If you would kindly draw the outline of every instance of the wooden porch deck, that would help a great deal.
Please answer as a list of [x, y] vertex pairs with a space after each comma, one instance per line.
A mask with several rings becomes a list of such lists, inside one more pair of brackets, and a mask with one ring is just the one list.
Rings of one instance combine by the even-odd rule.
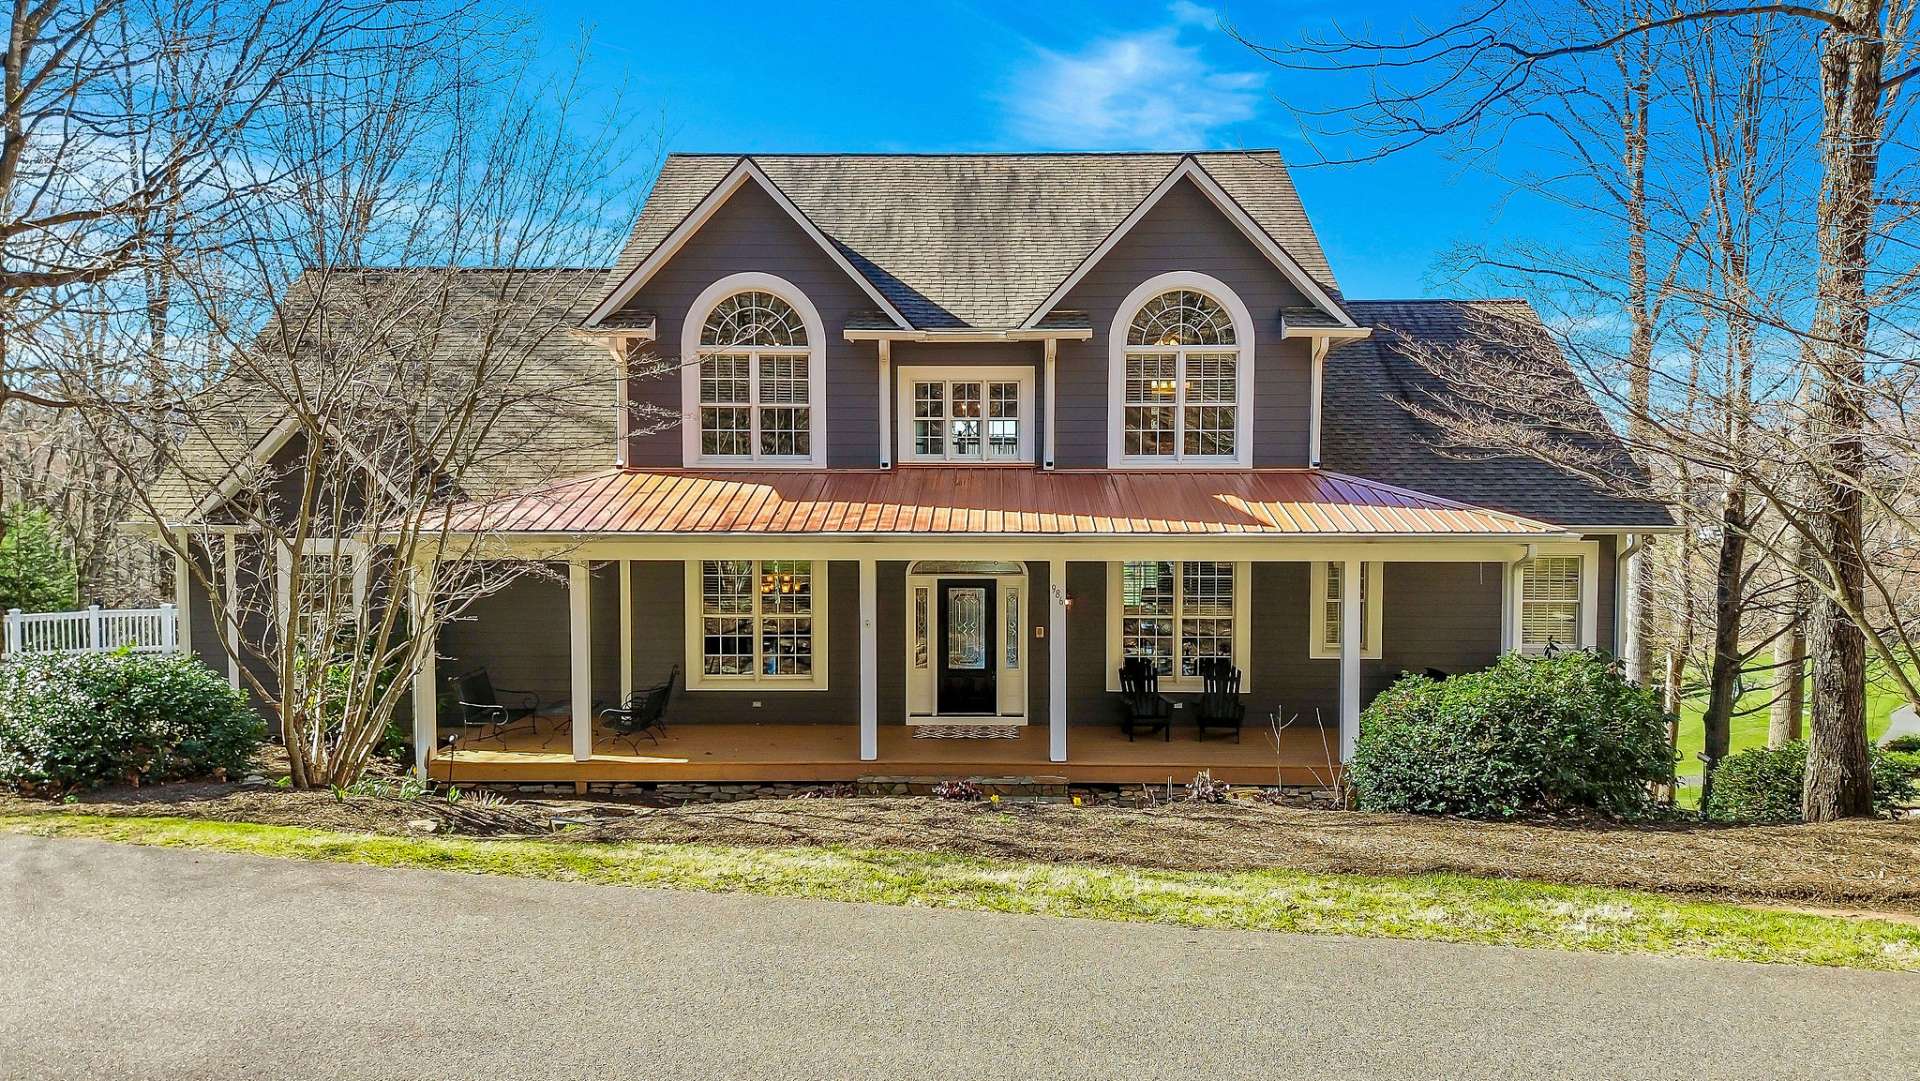
[[1025, 726], [1017, 739], [915, 739], [907, 726], [881, 726], [877, 761], [860, 760], [856, 725], [692, 723], [673, 726], [656, 746], [641, 738], [637, 752], [632, 742], [596, 730], [592, 757], [583, 763], [571, 757], [569, 721], [542, 718], [537, 731], [510, 732], [504, 739], [476, 738], [470, 745], [436, 749], [429, 760], [429, 775], [439, 781], [549, 783], [697, 781], [704, 782], [838, 782], [870, 777], [1019, 776], [1062, 778], [1073, 784], [1183, 784], [1206, 769], [1218, 780], [1236, 784], [1318, 785], [1330, 778], [1329, 757], [1337, 762], [1337, 733], [1310, 727], [1288, 729], [1277, 748], [1271, 732], [1249, 725], [1240, 744], [1218, 736], [1199, 743], [1192, 728], [1176, 728], [1171, 742], [1149, 737], [1130, 742], [1115, 726], [1079, 725], [1069, 727], [1067, 763], [1049, 762], [1047, 726]]

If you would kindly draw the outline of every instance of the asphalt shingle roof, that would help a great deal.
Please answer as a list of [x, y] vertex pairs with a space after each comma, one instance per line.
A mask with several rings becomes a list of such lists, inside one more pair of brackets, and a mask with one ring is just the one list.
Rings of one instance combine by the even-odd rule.
[[[1560, 524], [1583, 526], [1665, 526], [1673, 522], [1664, 505], [1608, 490], [1606, 486], [1539, 460], [1453, 445], [1447, 434], [1409, 410], [1408, 404], [1434, 403], [1450, 393], [1444, 382], [1410, 355], [1410, 345], [1444, 348], [1483, 338], [1501, 319], [1537, 323], [1536, 313], [1523, 301], [1418, 300], [1412, 301], [1348, 301], [1347, 306], [1360, 324], [1374, 328], [1372, 338], [1339, 346], [1327, 358], [1324, 375], [1322, 458], [1324, 467], [1483, 507]], [[1601, 457], [1612, 456], [1616, 476], [1637, 480], [1642, 476], [1617, 439], [1602, 437], [1575, 440]], [[1566, 370], [1567, 395], [1592, 402], [1570, 369]]]
[[[960, 155], [751, 155], [767, 176], [917, 328], [1018, 326], [1189, 155], [1319, 283], [1337, 295], [1335, 278], [1281, 158], [1274, 152]], [[609, 289], [648, 256], [742, 159], [743, 155], [686, 154], [669, 156], [608, 280]]]
[[[614, 411], [609, 407], [615, 369], [605, 346], [578, 338], [574, 329], [597, 300], [606, 268], [458, 269], [421, 267], [331, 272], [323, 301], [333, 318], [345, 326], [360, 309], [421, 353], [417, 358], [454, 372], [481, 359], [514, 373], [510, 389], [499, 387], [501, 414], [458, 479], [462, 493], [476, 498], [524, 490], [604, 466], [613, 457]], [[155, 505], [172, 521], [183, 521], [213, 487], [233, 469], [248, 467], [250, 453], [286, 414], [273, 393], [235, 374], [211, 386], [192, 411], [196, 422], [150, 489]], [[308, 279], [301, 279], [280, 306], [280, 319], [294, 320], [307, 310]], [[398, 295], [402, 281], [412, 298], [444, 286], [451, 294], [438, 304], [420, 304], [417, 317]]]

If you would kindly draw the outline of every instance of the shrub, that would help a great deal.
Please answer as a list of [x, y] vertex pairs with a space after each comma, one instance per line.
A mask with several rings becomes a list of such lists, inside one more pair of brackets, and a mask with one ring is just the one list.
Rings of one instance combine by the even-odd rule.
[[0, 515], [0, 595], [0, 609], [18, 608], [28, 612], [60, 611], [77, 605], [77, 574], [73, 560], [46, 510], [15, 505]]
[[931, 788], [931, 795], [939, 799], [969, 802], [985, 799], [985, 793], [981, 786], [974, 781], [955, 778], [940, 781]]
[[1424, 675], [1406, 675], [1372, 702], [1362, 717], [1358, 745], [1348, 775], [1362, 810], [1506, 818], [1529, 814], [1589, 811], [1617, 817], [1638, 816], [1651, 810], [1650, 784], [1669, 777], [1673, 761], [1666, 734], [1666, 717], [1652, 694], [1627, 682], [1616, 664], [1591, 652], [1568, 652], [1540, 658], [1505, 655], [1490, 669], [1437, 681]]
[[[1808, 747], [1804, 741], [1795, 741], [1776, 748], [1752, 748], [1727, 756], [1715, 768], [1713, 788], [1702, 814], [1711, 821], [1735, 823], [1792, 823], [1802, 821], [1802, 801]], [[1870, 749], [1875, 809], [1884, 811], [1914, 799], [1916, 775], [1920, 775], [1920, 755]]]
[[244, 767], [264, 736], [264, 725], [239, 692], [192, 656], [118, 654], [28, 654], [0, 662], [0, 783], [50, 793], [121, 783], [151, 783], [236, 772]]
[[1890, 752], [1913, 753], [1920, 753], [1920, 734], [1908, 734], [1891, 739], [1882, 745], [1882, 749]]

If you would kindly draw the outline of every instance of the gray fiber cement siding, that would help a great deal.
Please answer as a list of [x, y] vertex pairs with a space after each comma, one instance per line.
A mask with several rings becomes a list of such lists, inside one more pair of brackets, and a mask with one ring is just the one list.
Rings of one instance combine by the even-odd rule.
[[1127, 295], [1148, 278], [1172, 271], [1196, 271], [1221, 280], [1239, 296], [1255, 322], [1255, 408], [1252, 424], [1255, 466], [1296, 467], [1308, 464], [1311, 393], [1310, 352], [1305, 340], [1282, 341], [1280, 309], [1311, 303], [1191, 182], [1182, 180], [1066, 295], [1059, 308], [1088, 312], [1093, 332], [1091, 340], [1060, 342], [1056, 362], [1058, 467], [1091, 468], [1107, 465], [1109, 335], [1117, 312]]
[[[1383, 586], [1382, 657], [1362, 661], [1363, 702], [1369, 702], [1404, 672], [1477, 670], [1494, 662], [1500, 649], [1501, 564], [1387, 562]], [[1261, 729], [1275, 716], [1306, 723], [1338, 723], [1338, 661], [1310, 657], [1310, 566], [1302, 562], [1256, 562], [1251, 565], [1250, 655], [1246, 660], [1250, 724]], [[528, 576], [474, 606], [466, 618], [442, 633], [443, 676], [485, 663], [499, 685], [535, 691], [551, 702], [567, 697], [569, 686], [568, 609], [563, 565], [550, 575]], [[690, 692], [676, 698], [672, 717], [687, 722], [857, 723], [859, 698], [858, 565], [851, 560], [827, 564], [828, 690], [784, 691], [770, 688]], [[1116, 718], [1106, 681], [1119, 659], [1108, 656], [1106, 562], [1076, 561], [1068, 563], [1067, 669], [1069, 717], [1073, 723], [1110, 723]], [[686, 658], [685, 571], [681, 561], [641, 560], [633, 563], [634, 679], [637, 687], [656, 683]], [[877, 568], [878, 702], [881, 724], [904, 722], [907, 560], [881, 560]], [[594, 698], [610, 702], [618, 693], [618, 565], [604, 562], [593, 569]], [[1048, 639], [1034, 635], [1047, 622], [1048, 563], [1028, 562], [1025, 646], [1030, 722], [1046, 722], [1050, 655]], [[1612, 565], [1610, 542], [1602, 547], [1599, 641], [1606, 649], [1611, 631]]]
[[[735, 273], [756, 272], [779, 276], [800, 290], [820, 313], [825, 332], [827, 459], [831, 467], [871, 467], [878, 462], [877, 347], [871, 342], [848, 343], [843, 336], [848, 314], [875, 308], [873, 300], [756, 184], [748, 183], [735, 193], [625, 307], [629, 311], [653, 313], [659, 318], [654, 354], [671, 365], [680, 362], [683, 325], [697, 296], [715, 282]], [[679, 467], [682, 463], [682, 429], [670, 424], [655, 431], [635, 434], [630, 441], [630, 463], [645, 467]], [[682, 407], [679, 369], [671, 367], [662, 374], [632, 381], [631, 396], [678, 415]]]
[[[1255, 322], [1255, 401], [1251, 427], [1255, 466], [1294, 467], [1307, 465], [1311, 403], [1310, 349], [1304, 340], [1282, 341], [1280, 309], [1309, 303], [1307, 298], [1191, 182], [1181, 181], [1073, 289], [1058, 307], [1088, 312], [1093, 338], [1058, 343], [1056, 464], [1063, 468], [1095, 468], [1107, 465], [1108, 334], [1122, 300], [1143, 281], [1171, 271], [1196, 271], [1222, 280], [1241, 298]], [[828, 465], [865, 469], [878, 465], [880, 449], [876, 345], [844, 341], [847, 315], [874, 308], [873, 300], [755, 184], [737, 191], [625, 307], [628, 311], [652, 313], [659, 319], [654, 354], [670, 366], [662, 375], [633, 380], [631, 396], [679, 416], [682, 328], [694, 299], [712, 283], [736, 272], [760, 272], [780, 276], [799, 288], [819, 311], [826, 330], [825, 351]], [[1035, 369], [1035, 457], [1039, 459], [1045, 421], [1043, 354], [1039, 343], [902, 343], [891, 352], [895, 367], [911, 364], [1018, 365]], [[629, 461], [642, 468], [682, 466], [682, 430], [677, 424], [632, 436]]]

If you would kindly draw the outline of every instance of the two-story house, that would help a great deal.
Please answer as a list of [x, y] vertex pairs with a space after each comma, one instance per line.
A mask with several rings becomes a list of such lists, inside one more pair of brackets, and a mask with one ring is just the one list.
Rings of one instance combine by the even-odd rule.
[[[571, 338], [614, 370], [621, 402], [610, 461], [569, 481], [458, 506], [454, 519], [569, 563], [566, 584], [523, 578], [447, 629], [416, 690], [421, 768], [474, 780], [830, 779], [892, 774], [1058, 774], [1085, 781], [1185, 780], [1198, 767], [1235, 780], [1300, 779], [1351, 754], [1363, 706], [1402, 672], [1475, 670], [1505, 651], [1567, 646], [1619, 649], [1621, 564], [1639, 536], [1672, 528], [1666, 512], [1523, 457], [1446, 451], [1406, 405], [1447, 391], [1409, 352], [1465, 334], [1470, 320], [1534, 320], [1523, 301], [1360, 301], [1344, 296], [1279, 156], [1262, 152], [1174, 154], [670, 156], [616, 265]], [[1170, 737], [1130, 742], [1115, 726], [1120, 667], [1143, 657], [1167, 694], [1187, 706], [1211, 658], [1238, 668], [1253, 724], [1241, 742], [1200, 739], [1178, 710]], [[436, 750], [433, 703], [447, 674], [479, 667], [571, 702], [539, 736]], [[594, 708], [666, 678], [681, 672], [659, 744], [595, 737]], [[1273, 716], [1294, 720], [1280, 739], [1267, 732]]]

